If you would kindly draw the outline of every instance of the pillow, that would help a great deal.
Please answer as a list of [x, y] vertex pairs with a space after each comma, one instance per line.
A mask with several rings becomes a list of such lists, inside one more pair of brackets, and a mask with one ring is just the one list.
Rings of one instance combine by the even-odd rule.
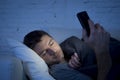
[[25, 72], [31, 80], [56, 80], [49, 74], [48, 70], [48, 66], [47, 65], [41, 57], [36, 54], [38, 53], [36, 53], [31, 49], [26, 46], [22, 43], [16, 40], [12, 39], [7, 39], [7, 41], [10, 47], [13, 52], [13, 53], [17, 58], [21, 59], [23, 63], [23, 67], [25, 71]]

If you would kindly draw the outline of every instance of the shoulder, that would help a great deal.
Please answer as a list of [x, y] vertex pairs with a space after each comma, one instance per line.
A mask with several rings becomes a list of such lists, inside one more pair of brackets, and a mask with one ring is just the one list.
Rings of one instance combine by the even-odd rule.
[[65, 42], [68, 42], [77, 41], [75, 40], [80, 41], [82, 40], [80, 39], [79, 38], [75, 36], [70, 36], [72, 37], [69, 37], [62, 42], [61, 44]]
[[72, 37], [69, 37], [63, 41], [60, 45], [60, 46], [64, 48], [66, 46], [72, 46], [80, 44], [84, 43], [83, 42], [82, 40], [75, 36], [70, 36]]
[[89, 77], [83, 74], [78, 71], [67, 66], [67, 63], [63, 64], [63, 63], [59, 64], [58, 64], [51, 67], [50, 72], [53, 77], [58, 80], [91, 80]]

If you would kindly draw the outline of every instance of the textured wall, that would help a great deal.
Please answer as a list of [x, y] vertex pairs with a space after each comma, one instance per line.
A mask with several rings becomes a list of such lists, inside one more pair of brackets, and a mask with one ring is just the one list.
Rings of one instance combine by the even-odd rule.
[[25, 34], [33, 30], [38, 29], [42, 29], [47, 31], [52, 35], [54, 36], [56, 40], [60, 42], [62, 40], [71, 35], [75, 35], [79, 37], [81, 37], [81, 26], [78, 21], [76, 17], [76, 13], [80, 11], [87, 10], [90, 17], [94, 22], [99, 22], [105, 29], [111, 33], [111, 35], [120, 40], [120, 35], [119, 37], [120, 31], [120, 26], [119, 28], [120, 23], [120, 19], [119, 21], [120, 15], [120, 0], [0, 0], [0, 52], [7, 52], [7, 47], [6, 43], [4, 39], [7, 38], [13, 38], [22, 41], [23, 38]]

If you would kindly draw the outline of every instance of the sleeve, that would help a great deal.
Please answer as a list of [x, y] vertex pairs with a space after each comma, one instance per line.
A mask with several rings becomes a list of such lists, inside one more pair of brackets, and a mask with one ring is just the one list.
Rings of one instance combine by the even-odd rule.
[[78, 71], [86, 75], [89, 75], [91, 78], [96, 79], [97, 75], [97, 71], [96, 58], [94, 52], [91, 48], [86, 45], [88, 44], [86, 44], [80, 39], [74, 36], [72, 36], [68, 38], [60, 44], [62, 49], [64, 53], [65, 59], [67, 59], [69, 62], [69, 60], [75, 51], [77, 53], [80, 59], [80, 61], [82, 64], [82, 65]]
[[78, 55], [81, 61], [82, 65], [82, 66], [86, 66], [96, 64], [96, 58], [93, 50], [86, 44], [81, 40], [78, 38], [74, 36], [72, 36], [63, 41], [60, 45], [64, 53], [65, 59], [69, 60], [74, 53], [76, 52]]
[[86, 75], [85, 75], [74, 69], [68, 67], [67, 64], [57, 64], [59, 65], [55, 65], [52, 67], [50, 72], [53, 77], [57, 80], [93, 80], [91, 78]]
[[111, 37], [110, 40], [110, 54], [114, 65], [115, 64], [120, 64], [120, 41], [116, 39]]

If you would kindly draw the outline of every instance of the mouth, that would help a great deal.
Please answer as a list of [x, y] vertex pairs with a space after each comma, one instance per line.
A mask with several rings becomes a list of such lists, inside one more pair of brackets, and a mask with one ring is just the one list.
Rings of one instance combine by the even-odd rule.
[[57, 57], [59, 57], [59, 53], [57, 51], [55, 55]]

